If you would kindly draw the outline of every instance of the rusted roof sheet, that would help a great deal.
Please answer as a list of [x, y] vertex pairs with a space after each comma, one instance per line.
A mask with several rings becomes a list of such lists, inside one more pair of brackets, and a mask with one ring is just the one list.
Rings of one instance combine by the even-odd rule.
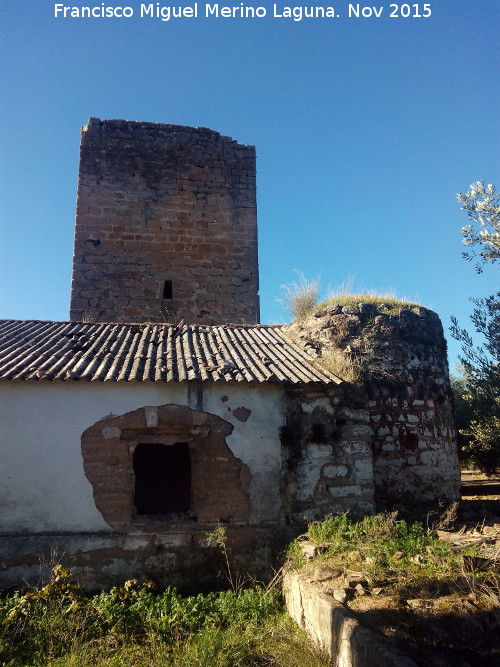
[[165, 324], [133, 324], [0, 320], [0, 379], [13, 380], [154, 381], [171, 381], [178, 382], [186, 380], [232, 382], [314, 383], [337, 384], [342, 380], [316, 364], [307, 353], [288, 338], [279, 326], [254, 325], [250, 326], [176, 326]]

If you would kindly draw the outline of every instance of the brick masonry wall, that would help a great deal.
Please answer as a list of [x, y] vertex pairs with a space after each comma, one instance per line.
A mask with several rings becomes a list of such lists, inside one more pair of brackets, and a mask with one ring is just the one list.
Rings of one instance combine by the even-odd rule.
[[361, 303], [348, 306], [332, 305], [319, 310], [306, 320], [291, 326], [289, 333], [321, 358], [325, 351], [332, 348], [340, 349], [360, 366], [362, 373], [361, 399], [369, 413], [376, 501], [378, 509], [444, 500], [448, 502], [459, 498], [459, 474], [456, 439], [453, 421], [452, 401], [443, 328], [437, 313], [417, 306], [409, 308], [378, 304]]
[[[250, 506], [245, 481], [251, 477], [246, 466], [231, 453], [224, 439], [232, 432], [232, 425], [216, 416], [178, 405], [164, 405], [141, 408], [117, 417], [106, 418], [96, 423], [82, 434], [82, 453], [85, 473], [93, 488], [94, 500], [105, 521], [113, 528], [128, 531], [132, 529], [148, 532], [161, 532], [173, 524], [185, 523], [189, 528], [195, 524], [218, 523], [244, 525], [249, 522]], [[173, 516], [170, 521], [137, 514], [133, 503], [134, 487], [133, 452], [140, 443], [158, 443], [167, 446], [181, 442], [189, 444], [191, 464], [191, 493], [189, 512], [183, 517]]]
[[77, 202], [70, 318], [74, 320], [130, 322], [159, 321], [217, 324], [226, 323], [254, 323], [259, 321], [255, 150], [209, 129], [160, 124], [91, 118], [82, 131]]

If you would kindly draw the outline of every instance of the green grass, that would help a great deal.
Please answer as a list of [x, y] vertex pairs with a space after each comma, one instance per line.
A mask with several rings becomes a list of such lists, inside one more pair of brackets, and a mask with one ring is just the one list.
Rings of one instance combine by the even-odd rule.
[[134, 580], [95, 596], [87, 596], [79, 586], [73, 583], [71, 573], [57, 565], [48, 584], [24, 594], [19, 592], [0, 599], [0, 665], [21, 666], [85, 667], [90, 665], [109, 666], [169, 666], [216, 665], [229, 667], [260, 664], [320, 667], [326, 663], [306, 642], [302, 633], [287, 616], [278, 590], [268, 590], [258, 586], [236, 592], [230, 591], [183, 597], [173, 587], [159, 593], [148, 583], [140, 585]]
[[[473, 560], [481, 555], [474, 546], [459, 552], [453, 549], [451, 544], [438, 538], [433, 530], [424, 526], [421, 522], [410, 522], [396, 519], [396, 512], [365, 517], [358, 520], [349, 518], [347, 514], [332, 516], [320, 522], [310, 523], [306, 538], [317, 547], [317, 560], [323, 561], [340, 570], [360, 570], [367, 574], [374, 585], [378, 579], [392, 581], [390, 589], [404, 599], [415, 595], [417, 590], [437, 590], [445, 588], [449, 591], [460, 590], [465, 574], [474, 580], [472, 586], [478, 590], [484, 590], [491, 599], [497, 599], [498, 573], [493, 565], [483, 571], [468, 571], [464, 563], [464, 556]], [[299, 540], [293, 541], [288, 550], [288, 559], [296, 569], [306, 565]]]
[[423, 307], [419, 304], [383, 294], [362, 293], [360, 294], [345, 294], [333, 295], [327, 300], [319, 304], [314, 310], [333, 305], [344, 306], [356, 306], [360, 304], [371, 304], [378, 307], [376, 309], [377, 314], [394, 315], [398, 315], [402, 309], [406, 309], [410, 310]]
[[[360, 552], [362, 558], [367, 559], [367, 568], [374, 571], [386, 568], [408, 570], [414, 564], [411, 560], [418, 556], [422, 559], [419, 565], [426, 564], [431, 568], [436, 567], [443, 574], [444, 561], [447, 561], [446, 569], [456, 567], [460, 557], [455, 554], [449, 544], [440, 540], [420, 522], [409, 523], [404, 520], [396, 520], [395, 515], [390, 513], [364, 517], [358, 520], [349, 518], [347, 514], [332, 516], [322, 521], [309, 524], [307, 535], [310, 541], [317, 545], [322, 559], [333, 559], [339, 562], [349, 562], [349, 554], [354, 551]], [[289, 555], [296, 565], [300, 565], [300, 545], [292, 543]]]

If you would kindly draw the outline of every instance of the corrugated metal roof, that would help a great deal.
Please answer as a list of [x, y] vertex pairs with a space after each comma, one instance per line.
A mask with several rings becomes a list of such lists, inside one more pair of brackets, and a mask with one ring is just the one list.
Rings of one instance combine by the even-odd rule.
[[150, 324], [133, 324], [2, 320], [0, 324], [0, 378], [10, 380], [171, 381], [195, 380], [199, 381], [301, 383], [313, 382], [326, 384], [342, 382], [339, 378], [318, 366], [305, 352], [284, 334], [281, 327], [260, 325], [246, 326], [221, 326]]

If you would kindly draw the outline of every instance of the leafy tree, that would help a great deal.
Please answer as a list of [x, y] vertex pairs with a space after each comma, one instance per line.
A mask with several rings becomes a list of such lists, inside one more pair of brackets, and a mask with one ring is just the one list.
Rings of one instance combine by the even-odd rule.
[[[475, 307], [471, 319], [476, 332], [481, 335], [485, 342], [477, 347], [468, 331], [460, 327], [456, 318], [452, 317], [451, 335], [462, 343], [462, 354], [459, 358], [463, 377], [454, 380], [453, 385], [456, 401], [456, 413], [459, 442], [462, 458], [470, 461], [489, 474], [500, 468], [500, 291], [486, 298], [470, 298]], [[462, 228], [464, 244], [475, 249], [464, 253], [465, 259], [480, 258], [475, 270], [481, 273], [486, 262], [493, 264], [500, 259], [500, 200], [494, 186], [476, 182], [470, 186], [470, 191], [456, 195], [471, 223]]]

